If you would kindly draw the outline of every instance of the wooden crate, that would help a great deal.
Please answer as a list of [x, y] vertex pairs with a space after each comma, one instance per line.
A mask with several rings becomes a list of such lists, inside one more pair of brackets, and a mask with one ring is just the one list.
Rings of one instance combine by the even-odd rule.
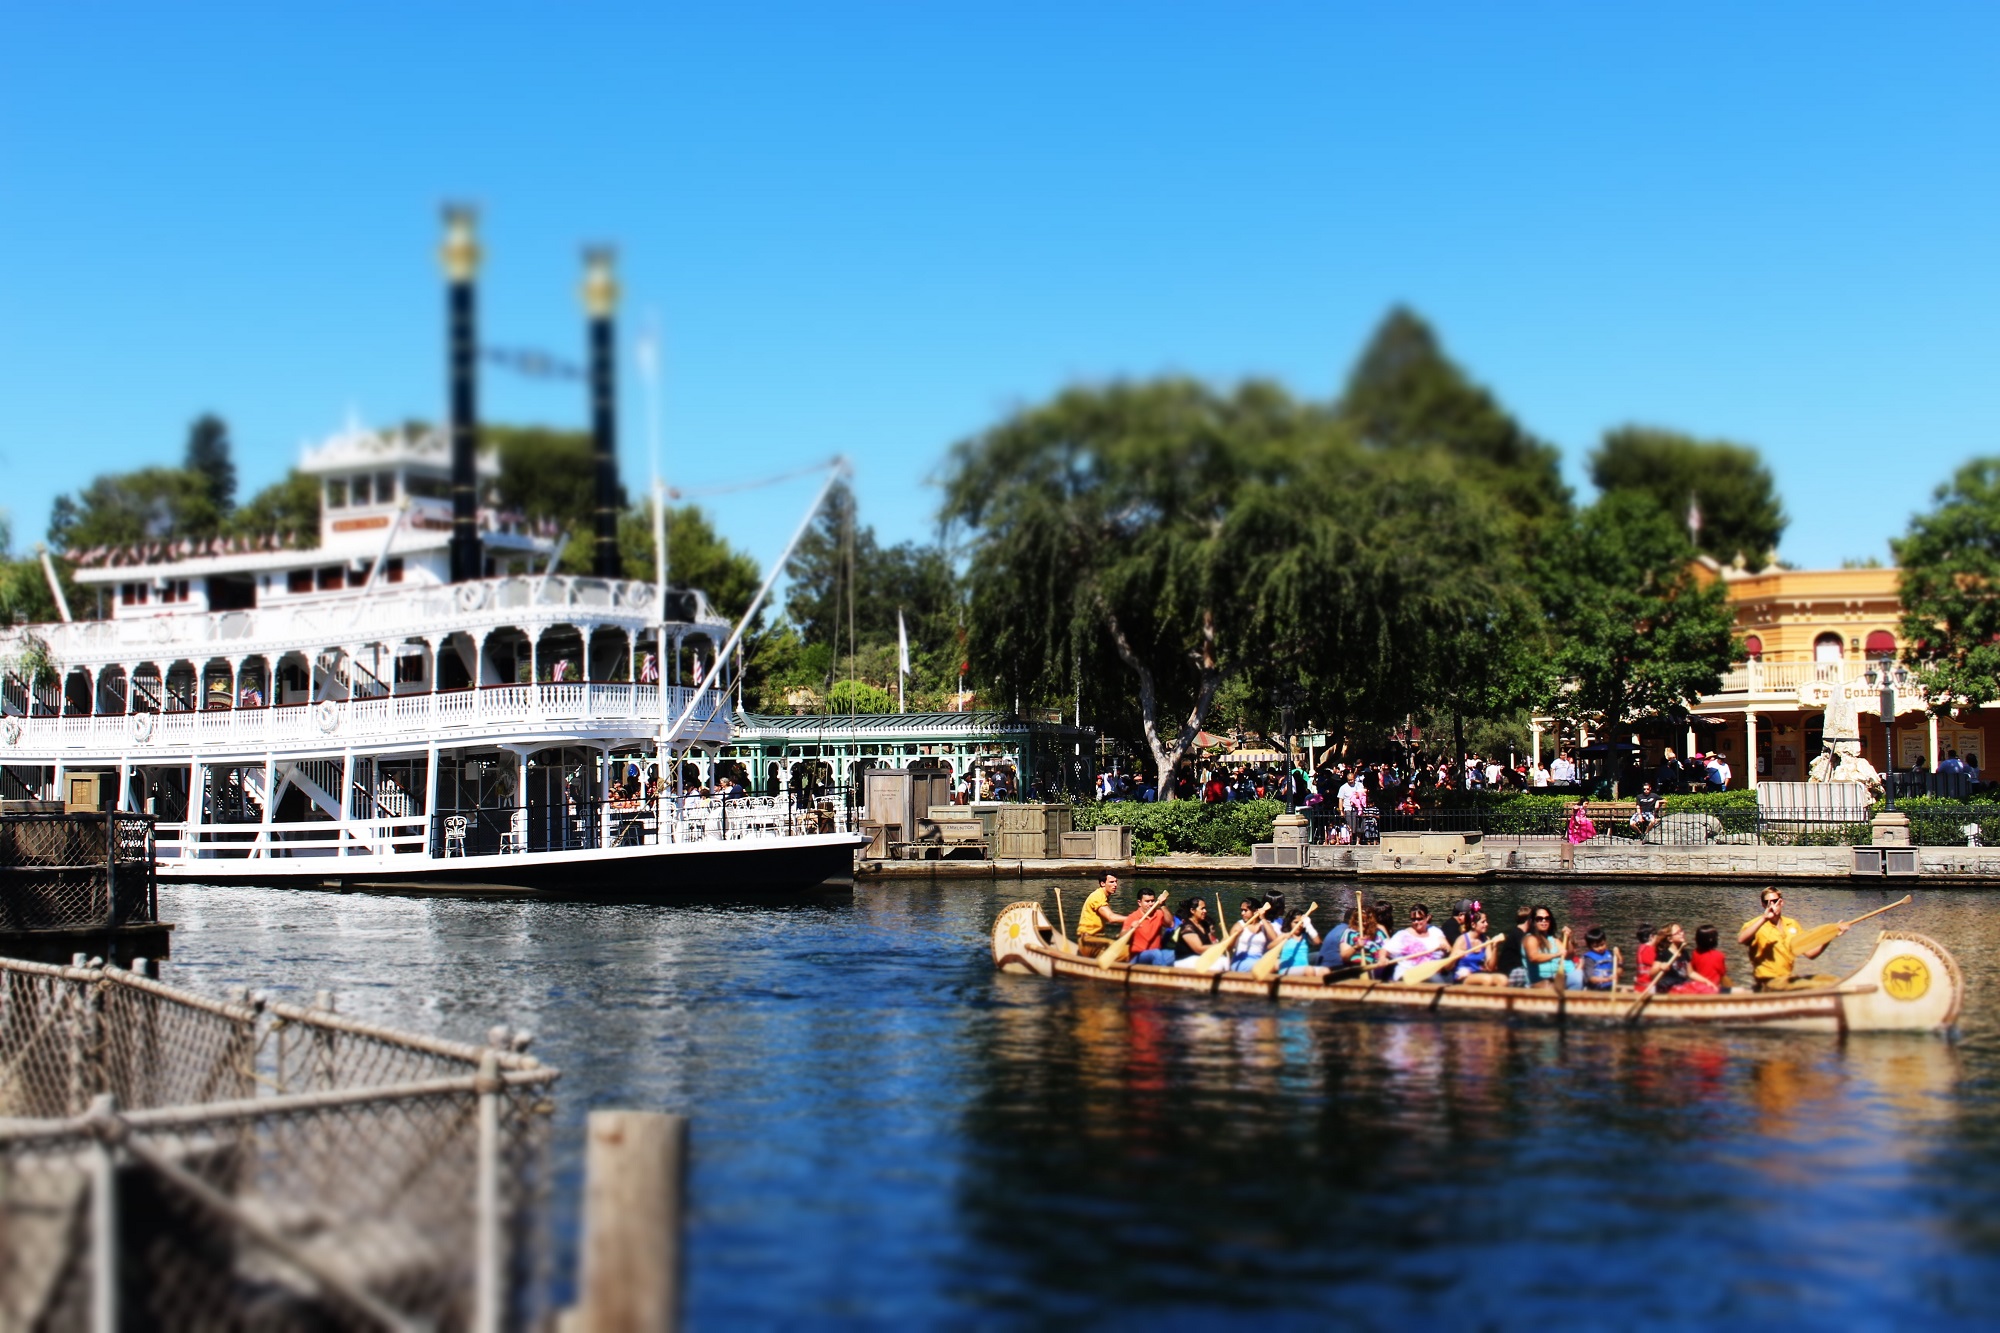
[[1061, 852], [1063, 860], [1082, 860], [1095, 859], [1097, 839], [1091, 831], [1065, 833], [1061, 835]]
[[998, 833], [994, 853], [997, 859], [1049, 859], [1046, 834], [1042, 832], [1003, 832]]
[[1101, 825], [1090, 831], [1095, 841], [1094, 858], [1100, 860], [1125, 861], [1132, 860], [1131, 827], [1123, 825]]

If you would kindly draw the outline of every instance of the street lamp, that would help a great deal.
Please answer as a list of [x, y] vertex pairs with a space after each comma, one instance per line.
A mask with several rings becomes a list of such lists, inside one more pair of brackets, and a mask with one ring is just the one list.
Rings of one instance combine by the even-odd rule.
[[1885, 810], [1895, 810], [1894, 799], [1895, 767], [1893, 745], [1893, 730], [1897, 704], [1897, 690], [1908, 686], [1910, 678], [1906, 668], [1899, 664], [1892, 665], [1891, 660], [1883, 659], [1879, 666], [1871, 664], [1864, 670], [1864, 678], [1871, 687], [1880, 686], [1879, 704], [1885, 730]]
[[1282, 785], [1285, 795], [1287, 813], [1294, 813], [1298, 797], [1293, 778], [1292, 739], [1296, 712], [1303, 700], [1305, 694], [1296, 684], [1287, 683], [1274, 688], [1272, 696], [1280, 714], [1280, 731], [1285, 743], [1285, 771]]

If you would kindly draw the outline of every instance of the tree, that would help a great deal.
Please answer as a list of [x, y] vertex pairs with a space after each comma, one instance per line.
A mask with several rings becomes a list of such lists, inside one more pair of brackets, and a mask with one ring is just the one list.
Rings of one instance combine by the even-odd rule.
[[[733, 620], [743, 615], [763, 578], [755, 559], [732, 546], [718, 534], [708, 516], [697, 505], [669, 506], [667, 516], [667, 551], [671, 586], [702, 590], [715, 610]], [[652, 581], [656, 569], [650, 510], [634, 506], [620, 516], [618, 538], [626, 578]], [[589, 561], [585, 542], [571, 541], [570, 553], [584, 550], [582, 569], [572, 571], [588, 573]], [[572, 568], [566, 555], [564, 568]]]
[[215, 414], [202, 414], [190, 426], [183, 468], [204, 478], [209, 501], [218, 515], [227, 515], [233, 507], [237, 482], [236, 471], [231, 456], [231, 444], [226, 423]]
[[51, 548], [60, 551], [216, 536], [221, 515], [214, 505], [207, 478], [184, 469], [154, 467], [127, 473], [99, 475], [78, 497], [59, 496], [52, 509], [48, 538]]
[[1319, 718], [1379, 724], [1414, 706], [1427, 683], [1480, 670], [1468, 657], [1512, 651], [1504, 638], [1521, 621], [1533, 628], [1532, 601], [1505, 581], [1517, 567], [1509, 543], [1514, 520], [1490, 494], [1417, 455], [1363, 447], [1334, 415], [1255, 381], [1224, 394], [1183, 378], [1069, 390], [955, 447], [947, 480], [946, 518], [968, 529], [971, 660], [1006, 698], [1083, 703], [1100, 721], [1136, 727], [1162, 774], [1186, 758], [1225, 684], [1246, 703], [1288, 693]]
[[1957, 704], [1979, 706], [2000, 697], [2000, 457], [1970, 460], [1934, 493], [1934, 510], [1914, 517], [1905, 536], [1891, 542], [1900, 573], [1902, 653], [1937, 709]]
[[889, 692], [862, 680], [841, 680], [834, 683], [828, 693], [829, 710], [836, 714], [880, 714], [895, 712], [895, 701]]
[[1560, 520], [1570, 509], [1570, 492], [1561, 480], [1559, 452], [1522, 428], [1489, 391], [1473, 382], [1446, 354], [1430, 325], [1410, 309], [1398, 305], [1387, 314], [1352, 369], [1336, 411], [1365, 444], [1379, 449], [1441, 454], [1469, 477], [1492, 489], [1532, 526]]
[[536, 520], [548, 519], [573, 536], [572, 550], [565, 553], [564, 568], [587, 573], [591, 566], [590, 537], [594, 531], [595, 497], [595, 461], [588, 432], [537, 426], [486, 425], [480, 427], [481, 446], [495, 450], [502, 468], [495, 488], [501, 505]]
[[[823, 691], [842, 673], [858, 671], [864, 657], [874, 667], [897, 641], [899, 611], [911, 642], [912, 686], [918, 693], [940, 693], [954, 680], [959, 659], [960, 583], [942, 546], [906, 542], [886, 548], [879, 546], [872, 527], [859, 522], [857, 498], [844, 482], [835, 486], [789, 561], [785, 614], [802, 645], [828, 645], [827, 674], [815, 681], [797, 681]], [[893, 658], [872, 678], [893, 696], [897, 668]]]
[[321, 484], [317, 478], [294, 469], [282, 479], [260, 490], [249, 501], [233, 510], [223, 522], [224, 533], [234, 536], [255, 537], [274, 533], [297, 547], [317, 546], [320, 521]]
[[1563, 555], [1545, 596], [1554, 618], [1554, 676], [1565, 683], [1550, 702], [1560, 712], [1599, 720], [1613, 732], [1643, 713], [1670, 715], [1719, 687], [1722, 672], [1739, 652], [1732, 633], [1733, 618], [1721, 582], [1699, 579], [1688, 533], [1648, 495], [1612, 490], [1577, 516], [1560, 548]]
[[1707, 441], [1664, 430], [1629, 426], [1609, 431], [1589, 461], [1592, 482], [1603, 492], [1622, 491], [1647, 496], [1678, 521], [1684, 521], [1692, 504], [1700, 514], [1695, 543], [1699, 550], [1728, 565], [1740, 555], [1757, 568], [1772, 559], [1786, 524], [1772, 475], [1755, 448], [1725, 441]]

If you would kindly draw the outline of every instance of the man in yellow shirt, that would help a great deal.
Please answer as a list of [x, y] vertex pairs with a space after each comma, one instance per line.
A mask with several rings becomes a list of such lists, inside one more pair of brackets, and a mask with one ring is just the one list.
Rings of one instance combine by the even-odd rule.
[[[1836, 979], [1816, 976], [1794, 977], [1793, 972], [1796, 957], [1817, 958], [1828, 945], [1824, 944], [1796, 956], [1791, 942], [1802, 930], [1797, 920], [1782, 914], [1783, 894], [1774, 888], [1766, 888], [1761, 899], [1763, 912], [1745, 923], [1739, 933], [1738, 942], [1745, 945], [1752, 965], [1755, 989], [1759, 991], [1807, 988], [1830, 984]], [[1844, 935], [1848, 927], [1843, 923], [1838, 933]]]
[[1116, 875], [1107, 871], [1102, 875], [1096, 888], [1087, 897], [1078, 916], [1078, 940], [1102, 940], [1109, 926], [1122, 926], [1127, 916], [1110, 909], [1110, 899], [1120, 886]]

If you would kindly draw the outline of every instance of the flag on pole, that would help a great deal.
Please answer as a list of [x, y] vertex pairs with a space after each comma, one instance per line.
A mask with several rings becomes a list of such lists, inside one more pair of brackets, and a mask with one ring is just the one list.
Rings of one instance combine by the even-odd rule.
[[910, 674], [909, 646], [903, 612], [899, 607], [898, 614], [899, 666], [898, 689], [898, 713], [904, 712], [904, 678]]

